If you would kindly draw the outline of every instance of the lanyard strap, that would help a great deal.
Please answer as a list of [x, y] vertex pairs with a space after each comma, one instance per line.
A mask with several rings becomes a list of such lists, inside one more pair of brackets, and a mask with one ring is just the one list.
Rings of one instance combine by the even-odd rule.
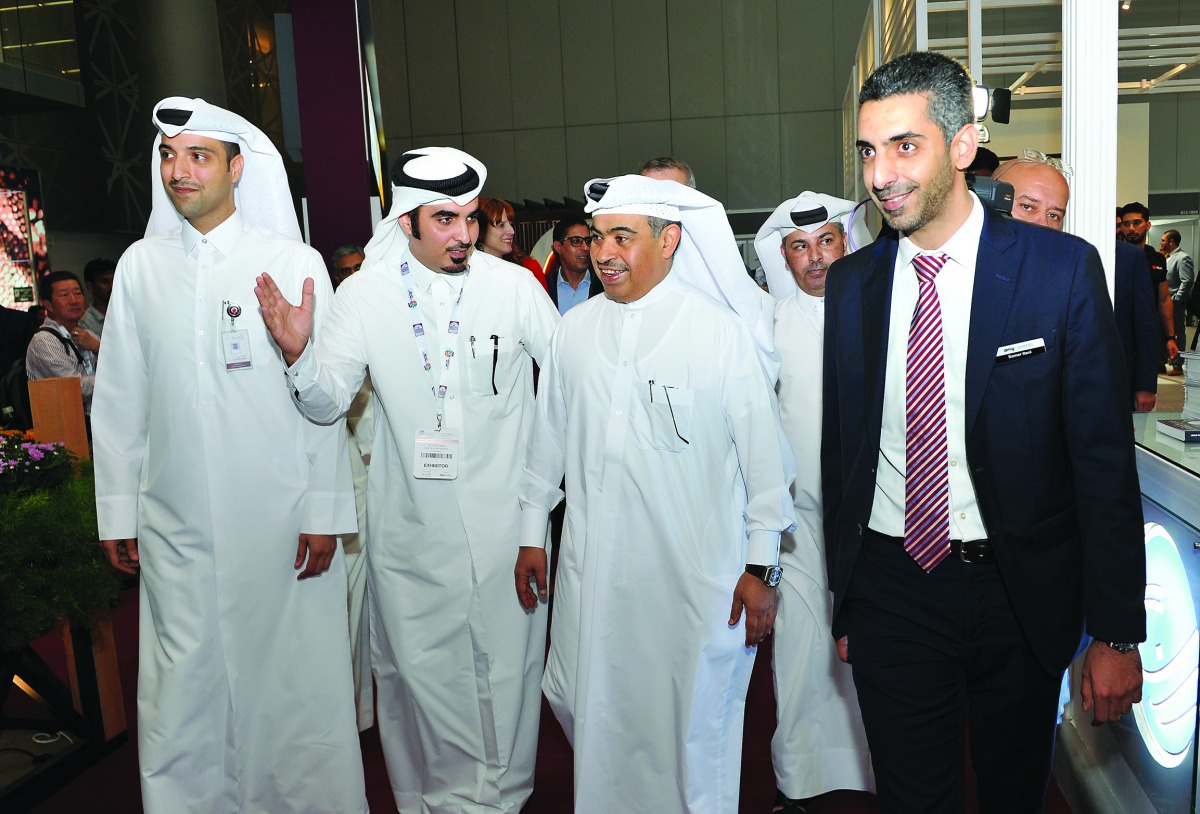
[[445, 348], [439, 362], [440, 372], [438, 381], [434, 381], [433, 365], [428, 340], [424, 325], [424, 317], [415, 296], [412, 278], [408, 263], [404, 262], [401, 266], [402, 281], [406, 290], [413, 332], [419, 357], [419, 361], [429, 377], [431, 389], [435, 402], [438, 430], [442, 428], [445, 406], [445, 398], [448, 388], [447, 380], [456, 356], [457, 337], [459, 332], [459, 317], [466, 278], [470, 271], [463, 272], [463, 282], [450, 313], [448, 324], [444, 332]]

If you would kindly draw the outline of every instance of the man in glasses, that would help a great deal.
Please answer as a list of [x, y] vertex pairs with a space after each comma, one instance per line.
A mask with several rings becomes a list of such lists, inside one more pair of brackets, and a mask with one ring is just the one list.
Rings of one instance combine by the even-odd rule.
[[591, 266], [590, 245], [590, 229], [585, 218], [575, 216], [558, 221], [554, 226], [552, 248], [558, 260], [558, 266], [546, 274], [548, 294], [562, 315], [571, 308], [602, 292], [603, 288]]
[[1166, 260], [1160, 253], [1149, 246], [1145, 240], [1152, 225], [1149, 210], [1144, 204], [1135, 201], [1127, 204], [1121, 210], [1126, 241], [1143, 249], [1149, 266], [1152, 292], [1156, 300], [1161, 324], [1160, 346], [1160, 364], [1173, 361], [1179, 354], [1178, 340], [1175, 334], [1174, 309], [1167, 282]]

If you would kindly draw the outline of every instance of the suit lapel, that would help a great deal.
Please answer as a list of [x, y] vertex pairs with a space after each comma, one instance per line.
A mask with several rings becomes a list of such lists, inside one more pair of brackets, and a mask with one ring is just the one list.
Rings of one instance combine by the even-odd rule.
[[966, 374], [966, 435], [970, 437], [990, 375], [995, 365], [995, 353], [1002, 343], [1003, 330], [1007, 323], [1018, 276], [1021, 270], [1011, 250], [1016, 240], [1012, 226], [985, 206], [985, 220], [978, 250], [972, 296]]
[[882, 415], [890, 317], [890, 304], [894, 267], [898, 243], [895, 239], [879, 238], [872, 252], [873, 262], [864, 273], [862, 292], [862, 306], [864, 385], [869, 423]]

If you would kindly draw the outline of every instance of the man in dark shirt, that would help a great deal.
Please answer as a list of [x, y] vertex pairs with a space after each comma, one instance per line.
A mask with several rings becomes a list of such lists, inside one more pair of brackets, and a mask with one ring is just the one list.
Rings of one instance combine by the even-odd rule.
[[1173, 304], [1167, 283], [1166, 262], [1164, 256], [1146, 244], [1146, 237], [1151, 225], [1149, 208], [1137, 201], [1126, 204], [1121, 210], [1122, 220], [1126, 242], [1142, 247], [1145, 253], [1150, 270], [1150, 280], [1158, 309], [1161, 326], [1160, 335], [1163, 341], [1159, 344], [1163, 349], [1160, 361], [1166, 363], [1174, 359], [1180, 352], [1174, 332]]

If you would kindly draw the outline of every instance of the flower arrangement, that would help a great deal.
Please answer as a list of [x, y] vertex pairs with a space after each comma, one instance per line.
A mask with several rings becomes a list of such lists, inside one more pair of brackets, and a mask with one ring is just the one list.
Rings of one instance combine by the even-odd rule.
[[94, 479], [89, 462], [78, 461], [60, 444], [38, 443], [27, 433], [0, 430], [0, 654], [14, 651], [51, 629], [58, 618], [66, 618], [72, 624], [89, 626], [95, 614], [110, 607], [119, 594], [119, 580], [98, 545]]
[[72, 455], [59, 443], [40, 443], [34, 440], [31, 432], [9, 431], [0, 431], [0, 494], [25, 493], [56, 487], [66, 481], [72, 474]]

